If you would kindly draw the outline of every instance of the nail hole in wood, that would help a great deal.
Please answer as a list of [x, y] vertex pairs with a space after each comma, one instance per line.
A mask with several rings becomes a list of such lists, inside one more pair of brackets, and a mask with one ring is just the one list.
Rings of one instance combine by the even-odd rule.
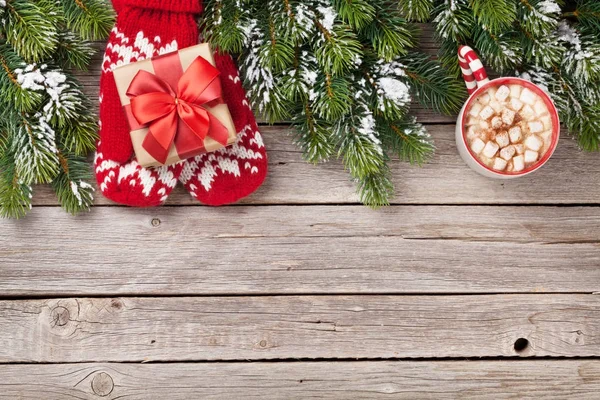
[[158, 218], [153, 218], [151, 222], [151, 223], [153, 227], [157, 227], [160, 226], [161, 222], [162, 221]]
[[514, 346], [514, 350], [518, 353], [522, 352], [528, 348], [529, 346], [529, 342], [527, 339], [523, 338], [519, 338], [515, 341]]
[[267, 346], [267, 344], [266, 340], [261, 340], [259, 344], [261, 348], [262, 346], [263, 348]]
[[154, 344], [156, 343], [156, 340], [150, 340], [152, 341], [149, 343]]

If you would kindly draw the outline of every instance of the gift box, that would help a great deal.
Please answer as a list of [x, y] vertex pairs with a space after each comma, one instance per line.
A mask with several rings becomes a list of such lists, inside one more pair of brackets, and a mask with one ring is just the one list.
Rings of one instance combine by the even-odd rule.
[[209, 44], [200, 44], [186, 49], [119, 67], [113, 71], [119, 96], [129, 124], [131, 138], [135, 154], [140, 165], [147, 167], [170, 165], [206, 152], [211, 152], [233, 144], [236, 139], [236, 129], [227, 105], [223, 102], [219, 72], [216, 68]]

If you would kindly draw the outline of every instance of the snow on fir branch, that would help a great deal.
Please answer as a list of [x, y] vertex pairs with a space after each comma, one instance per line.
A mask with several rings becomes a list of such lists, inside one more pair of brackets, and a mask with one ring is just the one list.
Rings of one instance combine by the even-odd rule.
[[104, 0], [0, 0], [0, 16], [2, 23], [0, 31], [0, 217], [23, 217], [31, 206], [32, 185], [38, 183], [50, 183], [60, 203], [68, 212], [73, 213], [88, 209], [93, 201], [93, 188], [87, 181], [92, 175], [85, 157], [95, 146], [97, 131], [96, 117], [91, 110], [89, 99], [85, 96], [69, 68], [86, 68], [93, 53], [89, 40], [103, 39], [111, 29], [114, 17], [111, 6]]
[[[393, 155], [415, 164], [422, 164], [432, 155], [433, 147], [431, 139], [409, 114], [409, 106], [412, 98], [446, 113], [457, 112], [465, 94], [464, 85], [445, 73], [439, 63], [409, 51], [416, 45], [412, 33], [416, 31], [404, 18], [398, 3], [385, 0], [208, 0], [205, 4], [207, 18], [203, 27], [205, 37], [220, 50], [239, 53], [241, 71], [248, 94], [255, 108], [270, 122], [291, 120], [295, 128], [295, 138], [307, 161], [317, 163], [336, 157], [342, 160], [352, 179], [357, 181], [357, 191], [361, 200], [372, 206], [388, 205], [394, 193], [388, 162]], [[421, 0], [414, 0], [419, 9], [413, 14], [420, 15], [430, 7]]]
[[590, 151], [600, 150], [600, 23], [600, 2], [593, 0], [560, 1], [548, 0], [428, 0], [433, 7], [428, 17], [421, 20], [432, 20], [441, 43], [440, 60], [459, 80], [460, 74], [456, 60], [456, 52], [459, 44], [468, 44], [476, 50], [489, 68], [502, 75], [524, 74], [535, 82], [545, 86], [557, 105], [563, 124], [578, 141], [582, 149]]

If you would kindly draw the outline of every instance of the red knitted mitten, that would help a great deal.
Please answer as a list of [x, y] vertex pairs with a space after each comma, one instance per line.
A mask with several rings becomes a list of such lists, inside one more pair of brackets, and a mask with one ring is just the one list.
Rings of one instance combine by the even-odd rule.
[[95, 168], [98, 184], [103, 194], [108, 198], [116, 202], [132, 206], [156, 206], [164, 202], [176, 184], [184, 165], [150, 169], [142, 168], [132, 157], [132, 146], [129, 133], [129, 127], [120, 103], [112, 71], [118, 66], [134, 62], [197, 44], [198, 32], [195, 16], [201, 12], [200, 0], [114, 0], [114, 6], [118, 13], [117, 22], [111, 33], [105, 53], [100, 84], [100, 134], [95, 161]]
[[215, 54], [216, 67], [221, 71], [221, 80], [223, 91], [223, 97], [229, 108], [238, 134], [238, 139], [234, 145], [218, 151], [198, 156], [184, 162], [183, 171], [179, 179], [194, 198], [207, 205], [216, 206], [232, 203], [251, 194], [261, 186], [267, 174], [267, 156], [263, 141], [250, 105], [247, 100], [235, 65], [230, 55]]

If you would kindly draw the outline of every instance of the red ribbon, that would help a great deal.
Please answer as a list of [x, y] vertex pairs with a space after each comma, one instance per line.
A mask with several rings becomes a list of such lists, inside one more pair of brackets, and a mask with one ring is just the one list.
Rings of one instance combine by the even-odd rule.
[[141, 69], [133, 79], [127, 91], [131, 104], [130, 111], [136, 121], [143, 126], [148, 126], [149, 130], [143, 142], [143, 148], [158, 161], [165, 164], [171, 147], [174, 142], [180, 159], [186, 159], [199, 153], [199, 149], [203, 149], [206, 137], [212, 138], [223, 146], [227, 145], [229, 134], [228, 129], [205, 108], [223, 103], [219, 71], [209, 62], [199, 55], [184, 73], [178, 53], [170, 53], [152, 59], [155, 75]]

